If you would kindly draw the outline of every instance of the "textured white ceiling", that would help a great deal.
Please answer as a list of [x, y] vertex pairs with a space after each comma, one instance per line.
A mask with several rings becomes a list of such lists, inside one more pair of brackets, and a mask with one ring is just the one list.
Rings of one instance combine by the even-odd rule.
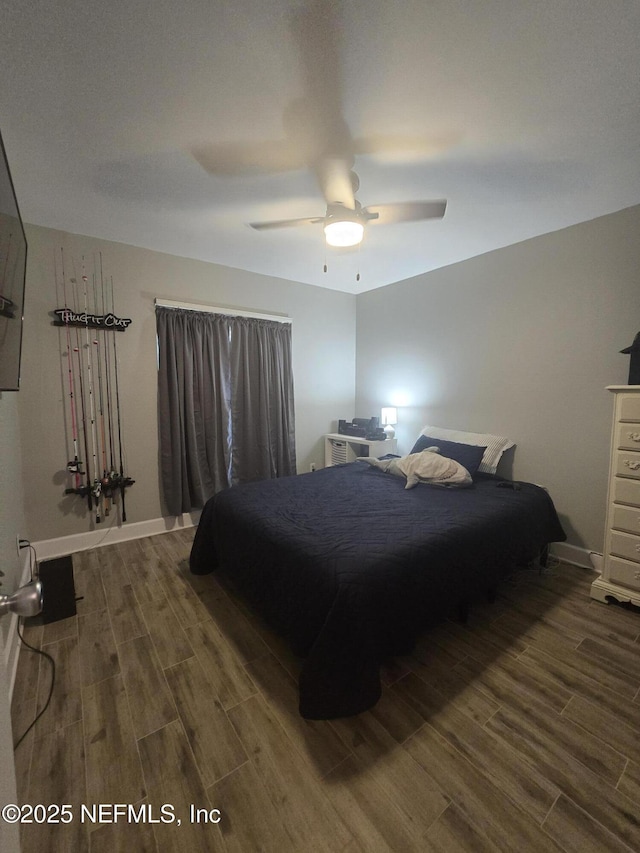
[[[3, 0], [0, 35], [0, 123], [23, 218], [30, 222], [349, 292], [362, 292], [544, 233], [640, 203], [640, 4], [635, 0], [330, 0], [318, 3], [289, 0], [54, 0]], [[304, 148], [330, 124], [334, 134], [336, 114], [345, 122], [344, 132], [374, 152], [355, 157], [362, 204], [448, 198], [447, 216], [441, 221], [369, 226], [361, 250], [325, 250], [321, 225], [257, 232], [247, 227], [249, 221], [324, 215], [325, 205], [313, 174], [304, 164]], [[301, 36], [299, 23], [311, 18], [316, 27]], [[277, 172], [264, 167], [267, 158], [278, 163]], [[200, 163], [219, 164], [211, 174]], [[237, 168], [241, 156], [251, 168]]]

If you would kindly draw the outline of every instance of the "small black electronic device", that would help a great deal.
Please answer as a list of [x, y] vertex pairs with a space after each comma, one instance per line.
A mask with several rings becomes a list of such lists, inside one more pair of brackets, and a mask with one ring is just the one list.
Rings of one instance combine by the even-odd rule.
[[504, 480], [506, 481], [501, 481], [497, 483], [497, 487], [509, 489], [514, 490], [521, 490], [521, 487], [519, 483], [514, 481], [508, 481]]
[[41, 561], [39, 565], [39, 577], [42, 582], [43, 592], [42, 619], [45, 624], [68, 618], [76, 615], [76, 597], [71, 556], [65, 556], [58, 558]]
[[377, 417], [369, 418], [354, 418], [352, 422], [341, 420], [338, 421], [338, 433], [343, 435], [362, 438], [366, 440], [385, 440], [386, 436], [383, 429], [379, 425], [379, 421]]

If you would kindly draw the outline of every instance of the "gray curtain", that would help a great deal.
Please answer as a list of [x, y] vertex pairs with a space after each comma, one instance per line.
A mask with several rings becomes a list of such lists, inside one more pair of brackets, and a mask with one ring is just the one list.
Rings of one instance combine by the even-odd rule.
[[293, 474], [296, 470], [292, 364], [291, 359], [291, 328], [289, 324], [156, 306], [159, 363], [158, 392], [161, 471], [164, 495], [169, 512], [177, 515], [203, 505], [210, 496], [230, 484]]
[[293, 375], [291, 356], [291, 324], [233, 316], [230, 320], [231, 336], [232, 440], [232, 484], [296, 474]]

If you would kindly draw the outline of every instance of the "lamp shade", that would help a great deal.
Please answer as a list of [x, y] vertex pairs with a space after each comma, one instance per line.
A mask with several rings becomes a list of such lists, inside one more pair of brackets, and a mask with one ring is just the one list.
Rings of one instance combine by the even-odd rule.
[[357, 245], [362, 241], [364, 229], [362, 222], [346, 218], [348, 219], [336, 219], [328, 222], [324, 227], [326, 241], [328, 245], [336, 247], [348, 247]]
[[397, 424], [397, 412], [395, 407], [383, 407], [381, 410], [381, 420], [383, 425], [393, 425]]

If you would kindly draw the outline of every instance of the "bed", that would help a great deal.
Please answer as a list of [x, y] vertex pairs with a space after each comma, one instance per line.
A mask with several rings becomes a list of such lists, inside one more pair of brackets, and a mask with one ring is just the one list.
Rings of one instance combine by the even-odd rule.
[[526, 482], [505, 488], [503, 478], [476, 470], [471, 487], [457, 489], [422, 484], [408, 490], [403, 481], [359, 460], [312, 473], [234, 486], [217, 494], [204, 507], [191, 551], [190, 566], [194, 575], [223, 570], [240, 593], [287, 640], [295, 653], [305, 659], [299, 679], [299, 712], [306, 719], [326, 719], [354, 715], [373, 707], [381, 693], [379, 669], [386, 658], [410, 652], [418, 636], [449, 613], [452, 605], [469, 603], [493, 589], [513, 568], [538, 558], [550, 542], [566, 539], [549, 494], [543, 488]]

